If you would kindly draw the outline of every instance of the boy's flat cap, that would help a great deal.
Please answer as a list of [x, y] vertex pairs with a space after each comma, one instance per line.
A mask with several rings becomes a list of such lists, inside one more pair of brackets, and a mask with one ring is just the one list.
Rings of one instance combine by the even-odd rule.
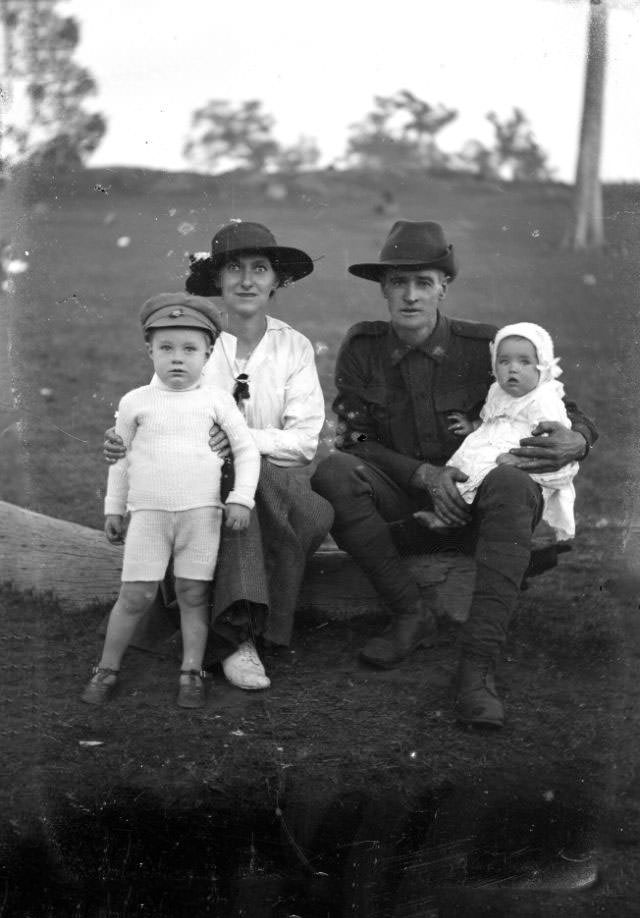
[[143, 305], [140, 312], [140, 320], [144, 331], [154, 328], [169, 327], [191, 327], [209, 331], [215, 338], [224, 328], [224, 314], [208, 299], [183, 292], [175, 293], [161, 293], [151, 297]]

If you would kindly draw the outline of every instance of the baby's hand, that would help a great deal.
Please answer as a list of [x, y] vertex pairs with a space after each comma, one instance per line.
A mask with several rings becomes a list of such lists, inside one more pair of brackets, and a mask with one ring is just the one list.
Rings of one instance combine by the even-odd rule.
[[224, 508], [225, 518], [225, 527], [237, 530], [243, 530], [247, 528], [249, 524], [250, 514], [250, 510], [246, 507], [242, 505], [234, 503], [227, 503]]
[[496, 465], [510, 465], [517, 466], [519, 462], [518, 457], [509, 453], [502, 453], [497, 456], [496, 461]]
[[448, 429], [457, 436], [465, 437], [475, 429], [474, 425], [463, 412], [451, 412], [447, 417], [449, 422]]
[[124, 538], [123, 533], [124, 529], [123, 524], [123, 515], [110, 514], [105, 516], [105, 525], [104, 529], [107, 540], [112, 544], [120, 544], [124, 542]]

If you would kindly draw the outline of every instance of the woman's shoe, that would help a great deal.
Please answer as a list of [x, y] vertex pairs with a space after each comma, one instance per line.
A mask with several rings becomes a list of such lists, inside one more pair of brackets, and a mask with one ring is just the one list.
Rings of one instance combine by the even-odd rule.
[[205, 704], [205, 694], [204, 671], [190, 670], [185, 671], [180, 671], [180, 677], [188, 676], [188, 680], [184, 681], [180, 680], [177, 702], [178, 707], [193, 709], [203, 707]]
[[223, 672], [228, 681], [235, 686], [244, 690], [252, 691], [265, 689], [269, 688], [271, 683], [265, 672], [264, 667], [258, 655], [254, 644], [250, 641], [242, 642], [236, 651], [222, 661]]
[[105, 667], [95, 666], [92, 671], [93, 675], [81, 696], [81, 700], [86, 703], [96, 705], [102, 705], [110, 700], [115, 692], [118, 682], [119, 671]]

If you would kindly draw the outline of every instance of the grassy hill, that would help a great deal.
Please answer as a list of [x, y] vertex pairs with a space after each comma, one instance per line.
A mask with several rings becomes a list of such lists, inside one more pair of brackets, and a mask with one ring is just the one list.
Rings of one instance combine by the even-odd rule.
[[348, 263], [375, 258], [395, 216], [375, 213], [382, 186], [396, 197], [398, 218], [440, 220], [454, 244], [462, 267], [444, 306], [451, 315], [503, 324], [523, 319], [538, 322], [550, 330], [561, 358], [567, 391], [597, 422], [602, 434], [598, 448], [578, 477], [578, 516], [621, 520], [628, 509], [629, 476], [634, 471], [637, 313], [638, 187], [610, 187], [604, 192], [608, 249], [600, 255], [567, 253], [560, 244], [570, 211], [570, 190], [567, 186], [487, 184], [468, 177], [417, 177], [388, 179], [357, 173], [322, 173], [281, 180], [288, 193], [284, 201], [269, 200], [266, 181], [240, 175], [209, 177], [123, 169], [90, 170], [76, 177], [72, 186], [53, 188], [40, 200], [13, 203], [15, 251], [28, 251], [29, 270], [15, 277], [10, 303], [11, 363], [17, 402], [25, 422], [29, 479], [29, 507], [94, 526], [101, 526], [101, 494], [106, 472], [100, 458], [102, 434], [123, 391], [148, 380], [150, 369], [136, 324], [139, 306], [151, 293], [183, 287], [187, 252], [207, 250], [216, 227], [231, 217], [264, 221], [282, 242], [301, 246], [317, 260], [313, 276], [279, 294], [272, 312], [305, 333], [317, 347], [319, 368], [328, 407], [333, 395], [333, 363], [344, 330], [359, 319], [385, 317], [385, 306], [376, 285], [349, 276]]
[[[416, 177], [384, 181], [397, 200], [397, 217], [439, 220], [457, 249], [461, 270], [445, 301], [449, 314], [498, 323], [535, 320], [554, 335], [568, 393], [597, 421], [602, 438], [577, 477], [577, 540], [554, 573], [535, 580], [522, 596], [499, 674], [510, 719], [498, 737], [460, 729], [451, 715], [451, 686], [457, 652], [451, 632], [389, 673], [374, 673], [357, 664], [357, 651], [378, 623], [365, 616], [346, 622], [298, 621], [293, 647], [267, 659], [274, 687], [258, 696], [234, 690], [213, 667], [207, 708], [187, 714], [174, 706], [178, 648], [171, 644], [163, 655], [127, 654], [120, 697], [103, 710], [90, 710], [77, 699], [101, 643], [96, 629], [105, 609], [70, 611], [49, 600], [0, 591], [4, 684], [0, 692], [4, 779], [0, 784], [0, 914], [75, 916], [309, 916], [547, 916], [636, 915], [640, 877], [640, 783], [637, 745], [639, 711], [637, 597], [607, 588], [618, 561], [624, 524], [632, 513], [637, 472], [639, 188], [611, 187], [604, 190], [608, 249], [598, 255], [567, 253], [560, 245], [571, 207], [568, 187], [484, 184], [468, 177]], [[281, 242], [301, 246], [317, 260], [312, 277], [280, 293], [272, 310], [314, 341], [327, 404], [332, 402], [334, 357], [346, 329], [357, 320], [386, 316], [378, 287], [347, 275], [347, 264], [375, 258], [395, 216], [377, 213], [382, 181], [370, 175], [328, 173], [286, 180], [287, 196], [275, 202], [262, 181], [241, 176], [213, 178], [119, 169], [90, 171], [24, 205], [5, 189], [0, 233], [30, 265], [0, 298], [10, 337], [10, 366], [0, 363], [0, 431], [17, 418], [25, 440], [23, 501], [34, 510], [100, 527], [106, 469], [101, 456], [103, 433], [123, 392], [147, 381], [151, 370], [138, 331], [138, 308], [151, 293], [183, 287], [187, 252], [207, 249], [216, 226], [233, 216], [267, 223]], [[601, 883], [587, 893], [535, 889], [538, 867], [581, 865], [595, 848]], [[535, 884], [518, 892], [499, 886], [523, 875]], [[327, 426], [321, 450], [331, 447], [331, 425]]]

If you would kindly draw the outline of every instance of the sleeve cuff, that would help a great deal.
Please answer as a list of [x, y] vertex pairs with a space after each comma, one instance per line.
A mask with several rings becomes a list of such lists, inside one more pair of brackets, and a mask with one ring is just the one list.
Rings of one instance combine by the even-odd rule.
[[255, 501], [235, 491], [231, 491], [226, 499], [225, 504], [233, 503], [241, 505], [250, 510], [254, 508], [255, 505]]
[[588, 456], [593, 445], [590, 428], [585, 425], [578, 424], [571, 427], [573, 430], [583, 436], [585, 443], [585, 452], [579, 461], [584, 460]]

